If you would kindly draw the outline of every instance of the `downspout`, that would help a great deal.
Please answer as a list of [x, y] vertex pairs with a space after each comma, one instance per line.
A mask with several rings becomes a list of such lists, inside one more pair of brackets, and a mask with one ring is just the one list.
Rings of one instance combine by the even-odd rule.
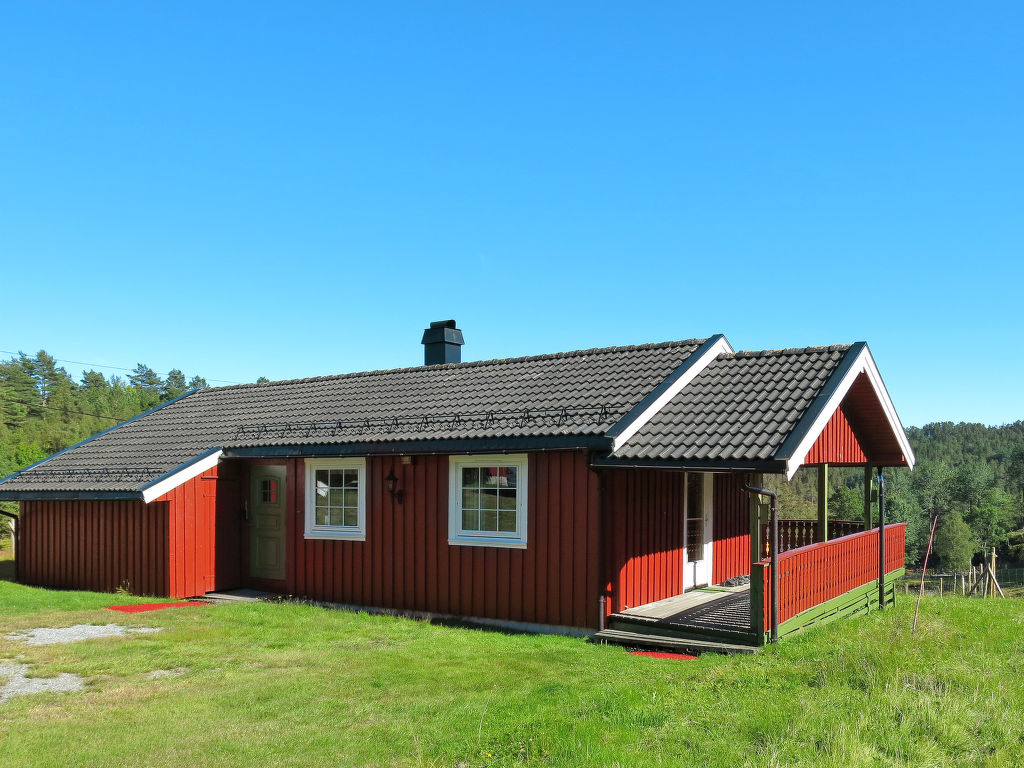
[[885, 562], [885, 488], [882, 468], [880, 465], [877, 469], [878, 497], [879, 535], [879, 580], [878, 584], [879, 604], [879, 609], [884, 611], [885, 603], [885, 577], [886, 573]]
[[778, 554], [778, 512], [777, 493], [771, 490], [744, 484], [743, 489], [749, 493], [755, 493], [761, 495], [766, 495], [771, 498], [770, 515], [770, 551], [771, 583], [771, 613], [770, 620], [771, 624], [770, 637], [771, 643], [778, 643], [779, 591]]
[[598, 555], [597, 560], [598, 592], [598, 631], [604, 631], [606, 619], [606, 608], [605, 581], [606, 569], [604, 549], [605, 540], [606, 508], [606, 473], [590, 467], [589, 469], [597, 474], [598, 485], [597, 541]]

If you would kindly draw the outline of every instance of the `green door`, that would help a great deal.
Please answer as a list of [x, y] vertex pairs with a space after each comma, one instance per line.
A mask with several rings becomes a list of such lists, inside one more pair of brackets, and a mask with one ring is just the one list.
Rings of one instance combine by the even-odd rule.
[[282, 466], [255, 466], [252, 470], [252, 483], [250, 499], [250, 573], [251, 577], [285, 580], [286, 524], [286, 468]]

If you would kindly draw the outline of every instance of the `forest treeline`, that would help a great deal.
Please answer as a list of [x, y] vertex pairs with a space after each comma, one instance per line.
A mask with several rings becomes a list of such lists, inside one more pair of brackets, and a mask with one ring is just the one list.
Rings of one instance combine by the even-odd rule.
[[[919, 564], [923, 558], [933, 516], [938, 515], [934, 563], [949, 568], [966, 568], [981, 552], [995, 546], [1004, 560], [1023, 561], [1024, 555], [1024, 420], [1003, 426], [942, 422], [906, 430], [919, 462], [914, 471], [886, 469], [887, 519], [907, 523], [907, 564]], [[21, 354], [0, 363], [0, 478], [193, 389], [208, 386], [200, 375], [189, 379], [177, 368], [162, 377], [142, 362], [125, 378], [88, 369], [77, 382], [44, 350], [33, 356]], [[829, 473], [829, 509], [832, 519], [863, 519], [863, 470], [834, 468]], [[814, 468], [801, 469], [791, 483], [767, 478], [780, 493], [780, 513], [789, 518], [815, 518], [817, 513], [817, 482]], [[7, 502], [5, 509], [17, 509]]]

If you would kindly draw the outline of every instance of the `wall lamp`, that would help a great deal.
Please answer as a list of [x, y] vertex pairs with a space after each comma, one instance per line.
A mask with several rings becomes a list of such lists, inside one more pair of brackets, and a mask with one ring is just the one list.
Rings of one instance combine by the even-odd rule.
[[391, 495], [396, 502], [400, 504], [403, 503], [404, 495], [404, 490], [398, 489], [398, 478], [394, 475], [393, 467], [389, 470], [389, 474], [384, 479], [385, 490]]

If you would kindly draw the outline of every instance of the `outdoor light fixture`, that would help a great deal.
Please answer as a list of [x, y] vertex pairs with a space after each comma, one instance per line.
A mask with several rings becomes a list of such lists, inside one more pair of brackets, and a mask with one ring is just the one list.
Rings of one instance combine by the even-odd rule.
[[398, 489], [398, 478], [394, 475], [393, 467], [389, 470], [389, 474], [385, 477], [384, 482], [386, 491], [400, 504], [403, 502], [404, 494], [403, 490]]

